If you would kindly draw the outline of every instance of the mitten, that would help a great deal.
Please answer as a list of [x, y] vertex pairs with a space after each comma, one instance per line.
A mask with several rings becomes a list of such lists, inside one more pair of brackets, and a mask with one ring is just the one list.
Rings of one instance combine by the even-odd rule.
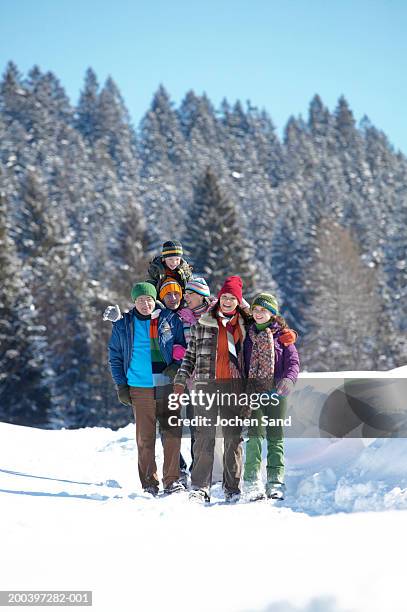
[[172, 356], [175, 361], [181, 361], [183, 358], [185, 354], [186, 350], [186, 348], [181, 345], [175, 344], [173, 348]]
[[120, 319], [122, 315], [121, 314], [120, 308], [117, 304], [113, 306], [111, 305], [106, 308], [103, 314], [103, 319], [104, 321], [108, 320], [112, 322], [115, 322]]
[[278, 340], [285, 346], [287, 346], [296, 342], [298, 335], [295, 331], [289, 328], [285, 328], [282, 332], [278, 337]]
[[179, 365], [175, 363], [172, 363], [166, 367], [162, 373], [171, 379], [171, 381], [173, 380], [178, 370], [179, 366]]
[[123, 384], [121, 385], [117, 385], [117, 392], [118, 398], [121, 403], [125, 405], [131, 406], [132, 404], [130, 394], [130, 390], [128, 385]]
[[285, 397], [286, 396], [290, 393], [294, 386], [294, 384], [292, 380], [288, 378], [283, 378], [279, 383], [277, 386], [277, 391], [278, 395]]

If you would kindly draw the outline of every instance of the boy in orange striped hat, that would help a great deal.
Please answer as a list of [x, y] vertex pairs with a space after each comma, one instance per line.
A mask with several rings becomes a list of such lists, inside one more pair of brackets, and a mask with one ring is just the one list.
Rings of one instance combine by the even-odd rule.
[[181, 284], [174, 278], [168, 277], [163, 280], [163, 281], [160, 287], [159, 292], [159, 299], [165, 306], [167, 308], [171, 310], [177, 310], [181, 303], [183, 296], [183, 292]]

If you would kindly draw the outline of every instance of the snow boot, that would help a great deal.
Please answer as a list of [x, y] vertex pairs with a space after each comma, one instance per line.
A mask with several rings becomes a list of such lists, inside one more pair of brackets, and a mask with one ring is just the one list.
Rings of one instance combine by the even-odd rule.
[[180, 476], [179, 481], [183, 484], [185, 489], [188, 489], [189, 481], [189, 477], [188, 470], [186, 469], [180, 469]]
[[239, 490], [231, 490], [225, 489], [224, 492], [225, 503], [237, 503], [240, 499], [241, 494]]
[[210, 501], [210, 497], [206, 490], [202, 489], [193, 489], [189, 494], [189, 499], [191, 502], [198, 503], [209, 503]]
[[153, 496], [154, 497], [156, 497], [158, 495], [159, 491], [158, 487], [153, 485], [149, 485], [151, 486], [146, 486], [143, 490], [144, 492]]
[[258, 501], [261, 500], [266, 499], [266, 495], [264, 491], [264, 487], [262, 483], [258, 482], [244, 482], [244, 500], [250, 502]]
[[268, 499], [283, 500], [284, 498], [284, 493], [285, 485], [281, 483], [273, 482], [268, 482], [266, 485], [266, 495]]
[[178, 493], [184, 491], [186, 491], [186, 488], [183, 483], [179, 480], [175, 481], [168, 486], [164, 488], [163, 493], [166, 495], [170, 495], [174, 493]]

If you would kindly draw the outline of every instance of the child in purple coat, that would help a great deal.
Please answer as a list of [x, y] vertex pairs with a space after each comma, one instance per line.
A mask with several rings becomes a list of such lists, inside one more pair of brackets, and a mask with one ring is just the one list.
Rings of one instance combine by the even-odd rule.
[[[254, 421], [248, 432], [249, 438], [246, 444], [246, 456], [244, 470], [244, 490], [246, 498], [253, 501], [267, 497], [273, 499], [284, 499], [284, 443], [282, 422], [286, 415], [286, 397], [293, 388], [299, 373], [299, 356], [294, 344], [285, 345], [281, 338], [287, 326], [284, 320], [280, 315], [276, 298], [272, 294], [260, 293], [254, 299], [251, 306], [254, 321], [248, 330], [244, 343], [244, 359], [247, 379], [252, 379], [256, 388], [266, 384], [268, 391], [274, 392], [274, 401], [251, 412], [251, 417]], [[267, 441], [267, 480], [265, 490], [260, 478], [260, 472], [262, 456], [262, 442], [265, 437]]]

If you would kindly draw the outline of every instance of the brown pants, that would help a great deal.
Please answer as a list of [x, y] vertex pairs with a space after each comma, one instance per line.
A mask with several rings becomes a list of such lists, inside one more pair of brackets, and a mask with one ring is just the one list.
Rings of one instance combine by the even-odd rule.
[[[194, 416], [201, 416], [206, 418], [205, 425], [200, 425], [195, 429], [194, 454], [193, 468], [191, 475], [191, 484], [193, 489], [205, 489], [209, 494], [212, 481], [212, 474], [214, 462], [214, 453], [216, 434], [215, 424], [218, 416], [230, 418], [234, 415], [233, 411], [226, 411], [216, 405], [207, 411], [201, 407], [196, 406], [194, 410]], [[243, 459], [242, 449], [241, 426], [222, 426], [222, 432], [224, 440], [223, 469], [223, 487], [225, 491], [236, 493], [240, 492], [239, 484], [241, 479]]]
[[148, 388], [130, 387], [130, 394], [136, 426], [136, 439], [138, 451], [138, 467], [140, 480], [143, 488], [159, 485], [155, 455], [156, 431], [156, 421], [159, 420], [162, 431], [163, 447], [164, 451], [163, 480], [164, 489], [179, 479], [179, 468], [182, 427], [168, 426], [168, 416], [180, 417], [179, 412], [168, 409], [168, 397], [164, 395], [156, 400], [155, 388]]
[[[194, 460], [191, 478], [191, 484], [193, 489], [204, 489], [209, 493], [211, 488], [214, 459], [215, 437], [216, 433], [215, 428], [212, 432], [197, 430], [194, 446]], [[223, 472], [223, 490], [233, 493], [240, 493], [239, 485], [242, 472], [242, 449], [240, 432], [235, 435], [223, 427], [224, 439]]]

